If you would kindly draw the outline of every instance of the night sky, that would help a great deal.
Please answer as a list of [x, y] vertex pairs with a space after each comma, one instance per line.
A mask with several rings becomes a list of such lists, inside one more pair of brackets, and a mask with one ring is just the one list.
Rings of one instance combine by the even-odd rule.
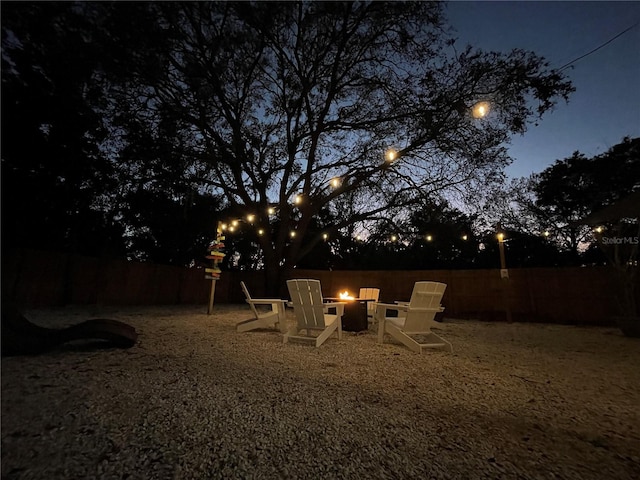
[[542, 171], [556, 160], [569, 157], [576, 149], [589, 157], [602, 153], [621, 141], [624, 136], [640, 137], [640, 1], [627, 2], [605, 1], [593, 2], [571, 1], [558, 2], [520, 1], [454, 1], [449, 4], [446, 11], [451, 24], [456, 30], [458, 51], [467, 43], [485, 50], [508, 51], [515, 47], [531, 50], [547, 59], [553, 68], [558, 68], [600, 46], [630, 27], [634, 27], [599, 50], [581, 59], [565, 72], [577, 88], [567, 103], [561, 101], [552, 112], [545, 115], [539, 126], [530, 128], [524, 136], [515, 136], [509, 151], [515, 162], [506, 170], [510, 177], [519, 177]]

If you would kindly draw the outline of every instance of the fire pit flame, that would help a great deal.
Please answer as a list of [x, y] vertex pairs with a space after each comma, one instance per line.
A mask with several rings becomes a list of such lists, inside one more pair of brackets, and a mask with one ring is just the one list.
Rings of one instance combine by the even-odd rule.
[[356, 298], [349, 294], [349, 292], [345, 290], [344, 292], [340, 292], [339, 294], [339, 298], [343, 300], [354, 300], [354, 298]]

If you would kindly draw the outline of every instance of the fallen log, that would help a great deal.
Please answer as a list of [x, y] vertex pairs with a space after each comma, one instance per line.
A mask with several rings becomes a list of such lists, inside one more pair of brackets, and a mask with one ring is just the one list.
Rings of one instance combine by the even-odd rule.
[[2, 329], [1, 356], [32, 355], [42, 353], [68, 342], [80, 340], [98, 340], [101, 346], [111, 346], [119, 348], [130, 348], [135, 344], [138, 335], [134, 327], [117, 320], [100, 318], [87, 320], [75, 325], [59, 329], [43, 327], [30, 322], [15, 305], [3, 302], [1, 323]]

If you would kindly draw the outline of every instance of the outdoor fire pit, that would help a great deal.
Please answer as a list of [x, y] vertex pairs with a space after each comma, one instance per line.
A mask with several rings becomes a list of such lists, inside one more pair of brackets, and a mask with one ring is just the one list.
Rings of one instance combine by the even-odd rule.
[[328, 297], [327, 300], [333, 301], [337, 301], [345, 303], [344, 312], [342, 319], [342, 330], [352, 332], [356, 332], [363, 331], [368, 329], [367, 307], [367, 302], [374, 301], [369, 299], [360, 299], [349, 295], [348, 292], [341, 292], [338, 297]]

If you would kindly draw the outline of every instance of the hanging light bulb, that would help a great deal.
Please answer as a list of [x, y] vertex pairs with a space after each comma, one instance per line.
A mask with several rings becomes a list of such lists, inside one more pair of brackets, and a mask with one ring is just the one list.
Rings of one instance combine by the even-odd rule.
[[395, 161], [398, 157], [398, 152], [394, 149], [388, 149], [385, 154], [385, 159], [389, 162], [391, 162]]
[[489, 102], [483, 101], [484, 102], [479, 102], [474, 105], [472, 109], [472, 114], [474, 118], [482, 118], [486, 116], [489, 112], [490, 110], [490, 106]]

